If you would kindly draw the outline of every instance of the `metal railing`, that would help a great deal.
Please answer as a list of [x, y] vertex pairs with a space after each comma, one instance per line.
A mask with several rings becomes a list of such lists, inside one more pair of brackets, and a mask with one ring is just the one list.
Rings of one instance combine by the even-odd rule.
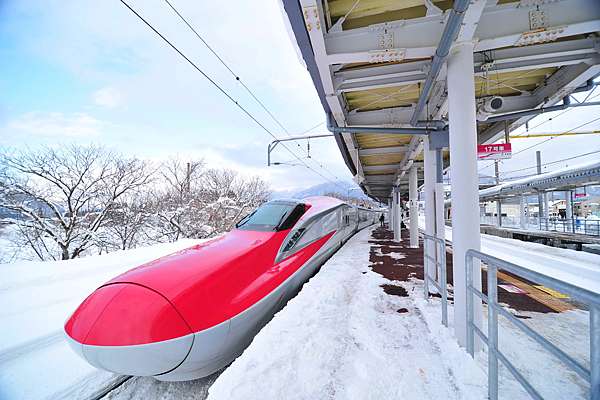
[[600, 220], [590, 220], [579, 218], [565, 219], [561, 219], [553, 217], [548, 218], [540, 218], [539, 223], [541, 230], [571, 233], [578, 233], [586, 235], [600, 236]]
[[[445, 240], [423, 233], [422, 233], [424, 240], [424, 258], [432, 263], [435, 267], [437, 277], [439, 280], [429, 275], [429, 271], [426, 262], [424, 266], [424, 296], [427, 301], [430, 293], [429, 288], [430, 283], [436, 288], [441, 296], [442, 302], [442, 322], [447, 328], [448, 324], [447, 309], [448, 306], [446, 264], [446, 245]], [[429, 252], [431, 243], [433, 246], [433, 252]], [[436, 254], [436, 257], [432, 257], [429, 253]]]
[[[501, 227], [512, 228], [521, 228], [531, 230], [551, 231], [569, 233], [575, 233], [593, 236], [600, 236], [600, 220], [593, 220], [576, 217], [568, 219], [553, 217], [546, 218], [530, 217], [525, 217], [522, 225], [520, 217], [508, 216], [502, 216]], [[497, 226], [498, 221], [496, 216], [485, 215], [480, 217], [480, 223], [488, 225]]]
[[[539, 393], [515, 367], [498, 348], [498, 315], [502, 315], [514, 324], [522, 331], [548, 351], [590, 384], [590, 400], [600, 400], [600, 295], [557, 279], [525, 268], [483, 253], [471, 249], [466, 252], [467, 318], [467, 351], [474, 357], [474, 333], [478, 335], [488, 347], [488, 395], [490, 400], [498, 400], [498, 361], [500, 361], [529, 394], [533, 398], [537, 400], [544, 399]], [[590, 369], [585, 368], [577, 361], [553, 344], [505, 309], [498, 303], [497, 280], [498, 269], [504, 270], [531, 281], [550, 287], [574, 298], [589, 306], [590, 318]], [[473, 295], [477, 296], [488, 304], [488, 336], [474, 324], [474, 303]], [[473, 286], [473, 271], [474, 259], [479, 259], [487, 265], [487, 296]]]

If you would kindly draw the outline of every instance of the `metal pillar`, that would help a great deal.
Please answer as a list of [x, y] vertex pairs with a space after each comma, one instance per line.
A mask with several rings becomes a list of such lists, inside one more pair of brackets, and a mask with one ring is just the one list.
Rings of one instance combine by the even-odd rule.
[[567, 225], [570, 231], [574, 233], [575, 233], [575, 226], [573, 216], [573, 208], [572, 195], [572, 191], [566, 191], [565, 193], [565, 197], [566, 201], [565, 208], [566, 213]]
[[[430, 150], [429, 139], [427, 136], [423, 141], [424, 147], [424, 195], [425, 207], [424, 211], [425, 215], [425, 233], [431, 236], [435, 236], [436, 229], [435, 186], [436, 175], [435, 166], [435, 152]], [[424, 268], [428, 275], [432, 277], [436, 277], [435, 271], [436, 267], [431, 260], [426, 257], [424, 259]], [[436, 246], [430, 243], [424, 246], [424, 254], [436, 260]], [[424, 283], [427, 284], [427, 279]]]
[[[442, 149], [431, 149], [428, 139], [424, 139], [424, 157], [425, 179], [424, 191], [425, 195], [425, 216], [426, 234], [440, 239], [445, 240], [445, 220], [444, 199], [443, 170]], [[423, 249], [427, 252], [425, 253], [438, 262], [444, 260], [441, 248], [431, 244]], [[426, 258], [425, 265], [428, 273], [432, 278], [439, 279], [437, 269], [435, 265], [431, 260]]]
[[590, 380], [591, 384], [590, 397], [591, 400], [600, 400], [600, 335], [598, 332], [600, 329], [600, 307], [593, 305], [590, 308]]
[[409, 171], [409, 201], [410, 235], [410, 248], [419, 248], [418, 231], [418, 204], [417, 181], [417, 168], [413, 166]]
[[389, 209], [388, 216], [388, 228], [389, 230], [393, 230], [394, 210], [393, 191], [392, 193], [392, 198], [390, 199], [388, 199], [388, 211]]
[[[501, 205], [501, 201], [500, 199], [496, 199], [496, 224], [499, 228], [500, 227], [502, 226]], [[496, 160], [494, 164], [495, 166], [495, 179], [496, 185], [500, 185], [499, 172], [499, 162]]]
[[525, 213], [526, 205], [526, 196], [521, 195], [520, 200], [520, 228], [522, 229], [526, 229], [526, 211]]
[[[466, 266], [465, 257], [468, 249], [480, 250], [480, 234], [478, 200], [478, 180], [476, 150], [477, 146], [476, 116], [474, 91], [473, 42], [461, 42], [454, 46], [448, 59], [447, 76], [449, 111], [449, 131], [451, 170], [453, 267], [454, 302], [454, 322], [455, 334], [460, 345], [464, 347], [467, 341], [466, 286]], [[474, 312], [473, 323], [481, 328], [482, 308], [480, 299], [474, 299]], [[480, 264], [477, 260], [473, 265], [473, 285], [477, 290], [481, 290], [481, 279]]]
[[[539, 229], [541, 230], [543, 225], [542, 224], [542, 220], [544, 217], [544, 193], [542, 192], [538, 192], [538, 221]], [[539, 176], [541, 173], [541, 153], [540, 151], [536, 151], [536, 155], [537, 173]]]
[[[435, 152], [436, 157], [435, 160], [436, 180], [435, 187], [435, 209], [436, 231], [436, 237], [445, 240], [445, 209], [444, 202], [445, 204], [443, 177], [443, 163], [442, 150], [438, 148]], [[437, 260], [440, 260], [441, 255], [438, 254]]]
[[398, 187], [394, 187], [394, 229], [393, 228], [394, 235], [394, 241], [399, 242], [401, 241], [401, 235], [402, 211], [400, 197], [400, 192]]

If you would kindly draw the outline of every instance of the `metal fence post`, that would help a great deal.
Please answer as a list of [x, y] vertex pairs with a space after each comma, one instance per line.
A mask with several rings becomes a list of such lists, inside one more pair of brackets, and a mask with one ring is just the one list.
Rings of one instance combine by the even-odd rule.
[[440, 280], [440, 285], [442, 289], [441, 293], [442, 297], [442, 322], [446, 327], [448, 326], [447, 305], [447, 288], [446, 265], [446, 256], [445, 241], [440, 241], [441, 250], [440, 257], [440, 270], [439, 274]]
[[591, 305], [590, 308], [590, 376], [591, 378], [590, 383], [591, 385], [590, 400], [600, 400], [600, 308], [596, 305]]
[[498, 400], [498, 359], [497, 355], [498, 345], [498, 312], [496, 308], [497, 306], [497, 267], [493, 265], [488, 265], [487, 278], [488, 294], [488, 396], [490, 400]]
[[424, 248], [424, 296], [425, 300], [429, 300], [429, 284], [428, 280], [429, 275], [428, 272], [430, 268], [428, 267], [431, 265], [431, 261], [428, 257], [428, 255], [431, 256], [431, 254], [429, 250], [430, 249], [427, 237], [425, 235], [424, 238], [424, 242], [423, 240]]
[[469, 249], [466, 253], [466, 296], [467, 318], [467, 341], [466, 341], [468, 353], [474, 358], [474, 341], [473, 318], [474, 311], [473, 300], [473, 294], [471, 290], [473, 282], [473, 257]]

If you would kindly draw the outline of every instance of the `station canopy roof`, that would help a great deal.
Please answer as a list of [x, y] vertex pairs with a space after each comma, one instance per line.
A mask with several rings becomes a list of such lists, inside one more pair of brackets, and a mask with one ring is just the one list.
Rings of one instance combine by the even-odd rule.
[[[325, 111], [338, 127], [411, 127], [411, 119], [421, 121], [447, 121], [448, 110], [445, 63], [440, 70], [426, 99], [426, 106], [413, 118], [436, 52], [440, 46], [456, 0], [282, 0], [286, 17], [302, 57], [311, 75]], [[492, 143], [532, 118], [534, 114], [494, 121], [489, 118], [521, 111], [560, 104], [564, 97], [575, 91], [582, 91], [600, 72], [600, 0], [472, 0], [461, 14], [462, 21], [454, 42], [472, 41], [474, 45], [473, 63], [475, 78], [475, 95], [478, 105], [478, 143]], [[336, 134], [336, 141], [348, 167], [367, 194], [383, 201], [389, 198], [393, 185], [406, 185], [407, 170], [422, 159], [422, 144], [420, 135], [367, 133], [357, 132]], [[491, 100], [495, 95], [503, 98], [501, 107], [491, 112], [483, 110], [485, 100]]]

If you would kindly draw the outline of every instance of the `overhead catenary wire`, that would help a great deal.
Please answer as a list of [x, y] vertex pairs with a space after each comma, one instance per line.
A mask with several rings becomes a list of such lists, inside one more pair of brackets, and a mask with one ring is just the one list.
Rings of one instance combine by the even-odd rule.
[[[169, 0], [163, 0], [181, 20], [195, 35], [217, 59], [229, 72], [235, 79], [245, 90], [283, 131], [290, 137], [290, 132], [259, 98], [255, 94], [244, 82], [237, 73], [233, 71], [233, 70], [215, 50], [175, 7]], [[336, 180], [340, 180], [338, 177], [326, 168], [317, 160], [310, 156], [308, 152], [303, 149], [299, 143], [295, 144], [306, 153], [308, 158], [312, 159], [321, 168], [332, 176]], [[303, 134], [325, 123], [323, 121], [314, 127], [300, 134]]]
[[[567, 113], [576, 109], [577, 108], [569, 108], [552, 117], [550, 117], [536, 125], [530, 128], [530, 129], [534, 129], [547, 123], [554, 120], [563, 115]], [[593, 93], [597, 87], [596, 85], [587, 95], [581, 103], [584, 103], [589, 100], [593, 100], [598, 97], [600, 97], [600, 94], [596, 95], [595, 96], [590, 98], [590, 97]], [[523, 135], [527, 133], [529, 131], [527, 131], [522, 134]], [[521, 136], [522, 135], [517, 135], [517, 136]]]
[[[513, 156], [520, 154], [533, 148], [552, 140], [555, 139], [561, 136], [553, 136], [540, 142], [532, 145], [513, 154]], [[569, 132], [574, 131], [582, 127], [590, 124], [599, 120], [600, 120], [600, 117], [593, 119], [567, 131], [565, 133]]]
[[[255, 117], [213, 79], [208, 75], [162, 34], [124, 0], [119, 1], [149, 28], [175, 51], [216, 88], [239, 109], [267, 133], [276, 140], [279, 140], [270, 130]], [[327, 181], [329, 181], [343, 188], [340, 184], [326, 177], [311, 167], [290, 149], [282, 143], [282, 146], [299, 161], [312, 171]]]
[[[558, 136], [553, 136], [540, 142], [536, 143], [521, 150], [517, 152], [512, 155], [513, 157], [531, 149], [543, 144], [547, 142], [562, 136], [563, 135], [556, 135]], [[596, 118], [579, 125], [564, 132], [562, 132], [563, 134], [575, 131], [576, 130], [599, 120], [600, 120], [600, 116]], [[485, 170], [495, 164], [491, 163], [478, 170], [480, 171]]]
[[[569, 161], [580, 157], [584, 157], [590, 155], [600, 153], [600, 150], [596, 150], [594, 151], [588, 152], [570, 157], [545, 163], [542, 163], [541, 166], [547, 166], [557, 164], [565, 161]], [[505, 175], [513, 173], [537, 168], [537, 165], [533, 165], [526, 167], [517, 169], [503, 172], [501, 172], [501, 175]]]

